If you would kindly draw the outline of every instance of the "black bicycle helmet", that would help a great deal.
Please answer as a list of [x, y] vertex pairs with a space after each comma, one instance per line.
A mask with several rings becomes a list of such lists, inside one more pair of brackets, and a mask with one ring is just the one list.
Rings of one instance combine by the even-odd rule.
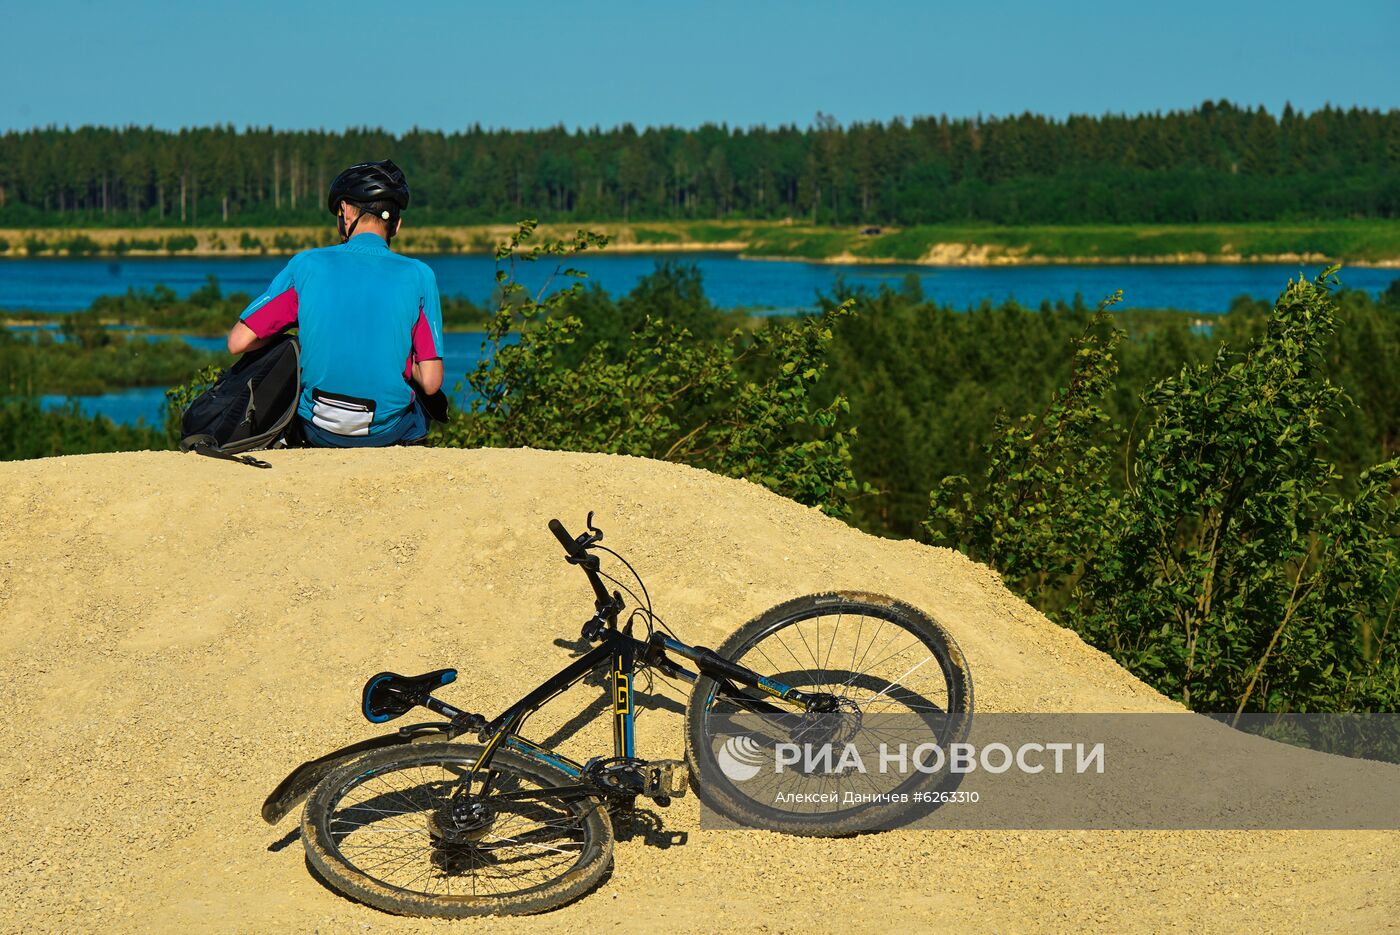
[[395, 204], [400, 211], [408, 208], [410, 197], [409, 188], [402, 170], [390, 159], [380, 162], [370, 162], [354, 165], [341, 172], [331, 183], [327, 204], [331, 214], [339, 215], [341, 201], [363, 204], [380, 201], [387, 201]]

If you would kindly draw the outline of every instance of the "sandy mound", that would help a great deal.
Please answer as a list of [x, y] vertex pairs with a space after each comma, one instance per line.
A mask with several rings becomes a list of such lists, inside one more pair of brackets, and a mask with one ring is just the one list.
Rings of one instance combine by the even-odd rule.
[[[268, 473], [175, 453], [89, 456], [0, 465], [0, 690], [6, 758], [0, 781], [8, 819], [0, 844], [0, 928], [19, 931], [417, 931], [452, 926], [390, 917], [329, 892], [307, 873], [292, 818], [273, 830], [257, 818], [261, 799], [298, 762], [378, 732], [356, 712], [362, 679], [383, 668], [409, 673], [452, 664], [464, 674], [443, 696], [472, 709], [496, 709], [559, 665], [591, 606], [583, 577], [563, 563], [544, 523], [554, 515], [577, 527], [588, 509], [646, 577], [659, 610], [684, 637], [711, 645], [749, 617], [790, 596], [835, 587], [892, 593], [925, 609], [951, 630], [968, 657], [980, 711], [1155, 711], [1175, 706], [1010, 595], [990, 571], [948, 551], [875, 539], [747, 483], [638, 459], [520, 451], [282, 452]], [[618, 842], [614, 874], [595, 894], [545, 917], [455, 924], [488, 931], [620, 930], [719, 931], [1174, 929], [1375, 929], [1394, 924], [1400, 881], [1400, 834], [1303, 832], [902, 832], [836, 841], [700, 830], [693, 797], [659, 813], [667, 833]], [[637, 726], [643, 754], [680, 756], [681, 716], [654, 709]], [[561, 746], [580, 755], [608, 749], [605, 723], [580, 730]], [[673, 709], [676, 693], [658, 683], [652, 706]], [[545, 711], [531, 725], [540, 739], [559, 726]], [[591, 703], [600, 689], [582, 686], [564, 706]]]

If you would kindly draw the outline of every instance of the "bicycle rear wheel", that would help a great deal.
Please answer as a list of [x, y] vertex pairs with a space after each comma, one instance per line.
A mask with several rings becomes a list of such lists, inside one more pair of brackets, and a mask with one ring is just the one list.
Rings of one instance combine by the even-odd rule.
[[[748, 692], [735, 695], [709, 676], [698, 679], [687, 707], [687, 754], [697, 794], [711, 808], [739, 824], [802, 835], [829, 836], [895, 827], [932, 810], [932, 794], [949, 781], [947, 777], [900, 770], [806, 769], [800, 762], [782, 772], [772, 769], [781, 747], [803, 751], [830, 745], [834, 765], [848, 744], [866, 752], [885, 744], [892, 748], [930, 743], [942, 746], [965, 739], [972, 706], [972, 684], [963, 655], [951, 637], [930, 617], [908, 604], [877, 595], [854, 592], [832, 592], [797, 598], [766, 611], [736, 631], [715, 651], [723, 657], [788, 686], [834, 699], [834, 711], [814, 715], [785, 708], [783, 703]], [[754, 715], [755, 701], [770, 714]]]
[[309, 796], [302, 823], [302, 834], [310, 863], [336, 890], [367, 904], [394, 914], [454, 918], [492, 914], [527, 914], [559, 907], [588, 891], [601, 879], [611, 863], [613, 834], [607, 812], [593, 799], [549, 791], [574, 782], [569, 776], [509, 751], [498, 751], [464, 798], [457, 794], [481, 753], [479, 746], [455, 743], [421, 743], [381, 750], [352, 762], [326, 777]]

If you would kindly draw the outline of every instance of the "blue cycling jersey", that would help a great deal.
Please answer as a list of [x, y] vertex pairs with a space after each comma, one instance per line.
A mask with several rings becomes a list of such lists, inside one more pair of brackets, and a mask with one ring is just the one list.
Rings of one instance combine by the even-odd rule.
[[421, 431], [422, 421], [414, 410], [414, 391], [409, 382], [413, 363], [442, 358], [442, 310], [434, 273], [425, 263], [392, 252], [381, 236], [363, 232], [342, 244], [295, 254], [263, 294], [245, 309], [239, 318], [261, 338], [297, 325], [301, 344], [302, 388], [297, 414], [321, 432], [344, 439], [347, 444], [389, 444], [406, 438], [405, 432]]

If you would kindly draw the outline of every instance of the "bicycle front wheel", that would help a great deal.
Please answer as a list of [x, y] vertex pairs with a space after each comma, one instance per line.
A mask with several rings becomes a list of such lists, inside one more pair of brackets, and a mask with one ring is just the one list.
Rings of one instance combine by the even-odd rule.
[[594, 800], [552, 790], [573, 782], [572, 777], [504, 749], [464, 788], [482, 750], [479, 746], [455, 743], [421, 743], [392, 748], [353, 761], [327, 776], [309, 796], [302, 823], [302, 835], [310, 863], [337, 890], [363, 903], [395, 914], [451, 918], [496, 914], [531, 914], [564, 905], [595, 886], [611, 864], [613, 833], [606, 810]]
[[[826, 698], [827, 710], [819, 714], [796, 710], [754, 691], [735, 691], [707, 676], [696, 681], [687, 709], [687, 755], [698, 796], [716, 811], [739, 824], [802, 835], [829, 836], [895, 827], [932, 810], [927, 804], [948, 779], [919, 773], [836, 767], [848, 747], [863, 750], [949, 744], [965, 738], [972, 708], [972, 684], [963, 655], [949, 634], [925, 613], [901, 601], [861, 592], [831, 592], [798, 598], [770, 609], [734, 632], [716, 651], [719, 655], [784, 685]], [[831, 747], [830, 769], [803, 766], [821, 747]], [[802, 761], [775, 768], [786, 752], [799, 751]]]

